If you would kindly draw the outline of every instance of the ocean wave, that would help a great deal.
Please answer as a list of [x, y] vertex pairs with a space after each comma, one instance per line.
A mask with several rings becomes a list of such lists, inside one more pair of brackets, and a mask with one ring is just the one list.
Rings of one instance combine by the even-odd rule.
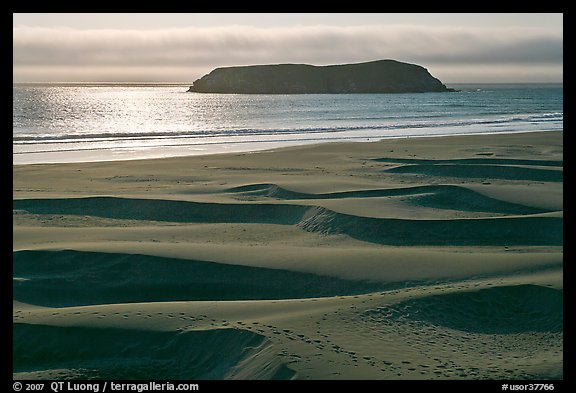
[[294, 135], [300, 135], [304, 136], [308, 134], [357, 131], [397, 130], [455, 127], [464, 127], [480, 125], [489, 126], [515, 126], [519, 123], [532, 123], [563, 122], [563, 112], [553, 112], [551, 113], [529, 114], [518, 114], [506, 117], [490, 118], [450, 119], [438, 119], [398, 122], [382, 124], [352, 124], [311, 127], [273, 128], [244, 128], [214, 129], [182, 131], [120, 132], [68, 134], [13, 135], [13, 143], [23, 145], [27, 144], [97, 142], [140, 141], [186, 139], [225, 137]]

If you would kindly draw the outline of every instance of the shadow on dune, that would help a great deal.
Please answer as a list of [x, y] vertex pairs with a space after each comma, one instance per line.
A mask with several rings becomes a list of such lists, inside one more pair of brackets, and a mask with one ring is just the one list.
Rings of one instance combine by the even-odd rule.
[[410, 164], [458, 164], [475, 165], [479, 164], [500, 165], [512, 165], [535, 166], [542, 166], [563, 167], [563, 160], [549, 160], [527, 159], [488, 158], [477, 158], [455, 159], [427, 159], [405, 158], [379, 158], [372, 161]]
[[462, 291], [408, 300], [394, 305], [381, 307], [364, 312], [366, 316], [376, 322], [407, 320], [432, 324], [472, 333], [491, 334], [503, 334], [533, 332], [550, 332], [555, 333], [563, 331], [563, 294], [561, 290], [535, 285], [518, 285], [487, 288], [474, 291]]
[[252, 267], [209, 262], [130, 254], [66, 251], [19, 251], [13, 253], [13, 275], [19, 279], [13, 281], [13, 298], [21, 302], [45, 306], [62, 307], [85, 305], [163, 301], [221, 300], [249, 300], [306, 298], [355, 294], [380, 290], [384, 285], [359, 281], [349, 281], [332, 277], [283, 270]]
[[13, 324], [13, 372], [16, 379], [54, 379], [55, 373], [62, 379], [162, 380], [231, 379], [291, 379], [296, 374], [279, 361], [271, 350], [271, 344], [265, 337], [243, 330], [225, 329], [202, 331], [171, 332], [135, 330], [114, 328], [66, 327], [20, 324]]
[[445, 165], [424, 165], [416, 164], [397, 167], [386, 170], [386, 172], [395, 173], [421, 174], [431, 176], [437, 176], [461, 178], [477, 178], [538, 181], [543, 182], [563, 182], [563, 171], [509, 166], [485, 165], [459, 165], [455, 164]]
[[547, 169], [537, 168], [532, 166], [563, 167], [563, 161], [549, 160], [535, 160], [515, 159], [481, 158], [441, 160], [422, 159], [384, 158], [380, 158], [373, 161], [406, 164], [383, 171], [388, 173], [413, 174], [459, 178], [473, 178], [519, 180], [524, 180], [544, 182], [563, 182], [563, 171], [556, 169]]

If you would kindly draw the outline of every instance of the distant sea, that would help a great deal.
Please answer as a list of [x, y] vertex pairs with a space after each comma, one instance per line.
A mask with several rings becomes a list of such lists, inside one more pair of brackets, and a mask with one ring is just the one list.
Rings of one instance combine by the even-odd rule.
[[446, 84], [460, 91], [451, 93], [384, 94], [239, 95], [187, 93], [188, 85], [138, 84], [17, 84], [13, 85], [13, 164], [115, 160], [252, 151], [294, 145], [335, 141], [372, 141], [381, 139], [429, 136], [563, 130], [563, 84]]

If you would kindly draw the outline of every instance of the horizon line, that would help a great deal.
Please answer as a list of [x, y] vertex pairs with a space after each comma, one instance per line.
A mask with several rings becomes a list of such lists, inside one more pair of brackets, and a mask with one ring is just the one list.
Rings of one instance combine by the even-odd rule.
[[[13, 85], [91, 85], [127, 85], [131, 86], [144, 85], [156, 85], [171, 86], [190, 85], [194, 82], [183, 81], [171, 82], [139, 81], [22, 81], [14, 82], [13, 80]], [[563, 81], [493, 81], [465, 81], [463, 82], [441, 82], [445, 85], [450, 84], [563, 84]]]

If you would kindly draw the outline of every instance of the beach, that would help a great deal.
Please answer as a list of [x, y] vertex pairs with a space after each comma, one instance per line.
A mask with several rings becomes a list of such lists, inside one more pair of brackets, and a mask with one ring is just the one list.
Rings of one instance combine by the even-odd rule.
[[249, 152], [155, 159], [13, 166], [13, 379], [371, 379], [563, 379], [563, 131], [538, 132], [387, 139], [373, 142], [335, 142]]

